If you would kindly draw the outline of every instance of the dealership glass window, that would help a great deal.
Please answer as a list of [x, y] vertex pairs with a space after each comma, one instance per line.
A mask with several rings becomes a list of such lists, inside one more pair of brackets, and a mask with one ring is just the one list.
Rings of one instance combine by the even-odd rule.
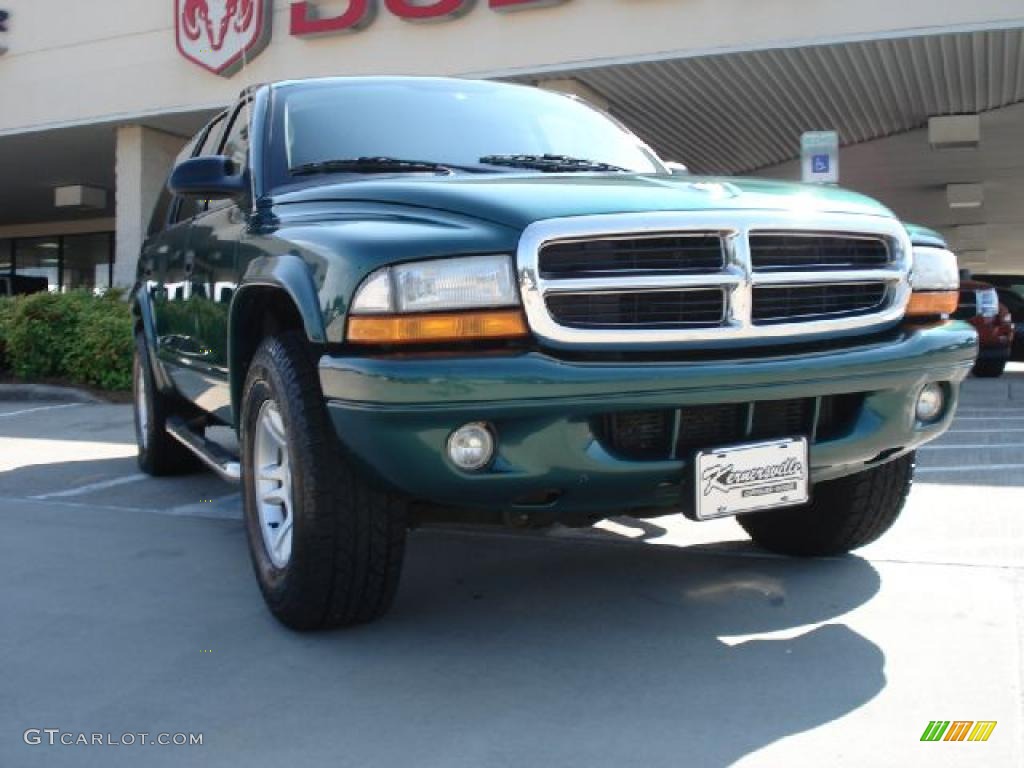
[[52, 292], [58, 291], [60, 287], [60, 237], [40, 237], [15, 240], [15, 273], [21, 277], [46, 278], [48, 289]]
[[13, 270], [13, 240], [0, 239], [0, 276], [10, 275]]
[[109, 233], [84, 234], [63, 237], [63, 262], [61, 290], [65, 292], [70, 290], [83, 289], [94, 291], [103, 291], [111, 286], [112, 250], [112, 238]]
[[65, 292], [78, 289], [100, 292], [110, 287], [112, 279], [114, 234], [109, 232], [75, 235], [27, 238], [19, 238], [9, 241], [0, 241], [0, 274], [13, 274], [17, 279], [18, 292], [31, 292], [45, 290]]

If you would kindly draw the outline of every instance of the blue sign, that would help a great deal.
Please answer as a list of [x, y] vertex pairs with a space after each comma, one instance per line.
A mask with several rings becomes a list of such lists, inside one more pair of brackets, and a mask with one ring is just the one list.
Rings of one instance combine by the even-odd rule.
[[839, 154], [839, 137], [835, 131], [814, 131], [801, 134], [801, 168], [803, 181], [810, 183], [838, 184], [839, 180], [840, 159]]
[[9, 19], [9, 12], [4, 10], [0, 10], [0, 32], [4, 32], [8, 31], [7, 27], [7, 23]]

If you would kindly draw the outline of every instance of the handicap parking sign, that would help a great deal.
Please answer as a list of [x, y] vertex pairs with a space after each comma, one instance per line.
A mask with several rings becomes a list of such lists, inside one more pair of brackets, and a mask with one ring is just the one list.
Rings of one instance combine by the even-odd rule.
[[802, 177], [805, 182], [816, 183], [835, 184], [839, 182], [839, 138], [837, 133], [833, 131], [805, 132], [801, 137]]

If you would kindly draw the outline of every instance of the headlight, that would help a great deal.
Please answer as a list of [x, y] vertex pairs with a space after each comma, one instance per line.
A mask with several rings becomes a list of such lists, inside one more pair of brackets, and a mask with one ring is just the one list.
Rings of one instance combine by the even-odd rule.
[[385, 268], [371, 274], [357, 292], [351, 308], [352, 314], [409, 313], [517, 306], [519, 300], [511, 257], [504, 255], [493, 255], [433, 260], [399, 265]]
[[506, 254], [430, 260], [386, 267], [371, 274], [358, 289], [351, 305], [347, 338], [352, 343], [379, 344], [436, 342], [523, 337], [528, 332], [520, 306], [512, 258]]
[[919, 246], [914, 248], [914, 263], [910, 278], [913, 291], [907, 310], [907, 315], [914, 317], [949, 315], [956, 311], [959, 301], [959, 274], [956, 256], [953, 252], [943, 248]]

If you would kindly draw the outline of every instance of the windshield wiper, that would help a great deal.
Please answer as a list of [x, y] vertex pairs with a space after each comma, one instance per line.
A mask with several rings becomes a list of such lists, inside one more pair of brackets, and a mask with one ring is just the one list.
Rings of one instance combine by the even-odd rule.
[[360, 157], [356, 158], [329, 160], [303, 164], [290, 168], [291, 175], [310, 175], [324, 173], [346, 172], [363, 174], [384, 173], [438, 173], [451, 174], [454, 167], [429, 161], [408, 160], [389, 157]]
[[629, 172], [624, 168], [606, 163], [563, 155], [546, 154], [542, 155], [526, 154], [517, 154], [513, 155], [492, 155], [481, 157], [479, 162], [483, 164], [537, 170], [545, 172]]

